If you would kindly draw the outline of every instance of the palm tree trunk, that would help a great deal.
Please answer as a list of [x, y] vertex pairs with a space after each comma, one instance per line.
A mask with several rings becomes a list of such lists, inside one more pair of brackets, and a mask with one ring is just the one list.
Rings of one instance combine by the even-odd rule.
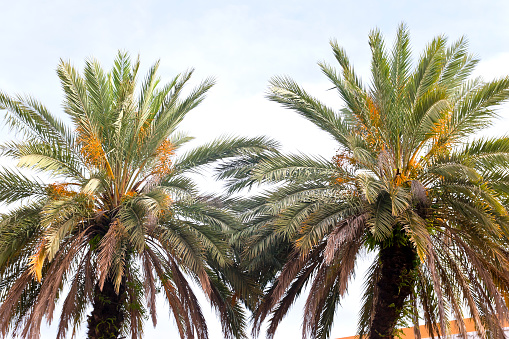
[[415, 250], [411, 243], [407, 240], [404, 244], [394, 241], [394, 243], [381, 249], [380, 253], [381, 271], [381, 276], [377, 285], [378, 293], [374, 307], [374, 312], [369, 339], [393, 338], [394, 330], [403, 308], [405, 299], [411, 294], [414, 279], [412, 272], [416, 264], [417, 255]]
[[119, 336], [121, 327], [124, 321], [124, 314], [122, 309], [122, 305], [126, 297], [125, 288], [124, 283], [120, 287], [118, 295], [115, 290], [114, 284], [109, 278], [105, 281], [102, 291], [97, 283], [94, 292], [93, 310], [88, 319], [88, 338], [93, 339], [117, 339]]

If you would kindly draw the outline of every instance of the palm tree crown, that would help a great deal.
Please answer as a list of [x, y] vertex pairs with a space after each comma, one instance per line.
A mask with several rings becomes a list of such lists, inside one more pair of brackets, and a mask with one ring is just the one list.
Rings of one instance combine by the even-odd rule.
[[18, 165], [34, 170], [46, 179], [37, 179], [17, 170], [3, 169], [0, 173], [0, 202], [19, 204], [0, 218], [0, 330], [4, 336], [9, 332], [29, 338], [38, 338], [43, 316], [51, 320], [57, 299], [63, 301], [57, 337], [64, 338], [70, 325], [74, 332], [84, 319], [88, 306], [94, 308], [88, 318], [88, 337], [93, 338], [117, 338], [121, 333], [137, 338], [141, 336], [143, 320], [149, 316], [156, 325], [156, 294], [164, 293], [182, 338], [208, 338], [207, 329], [200, 307], [187, 279], [191, 277], [198, 283], [220, 315], [225, 337], [244, 337], [245, 320], [239, 302], [229, 289], [236, 286], [238, 293], [246, 293], [243, 282], [233, 273], [226, 234], [238, 226], [236, 220], [219, 205], [214, 197], [199, 197], [197, 188], [186, 174], [222, 158], [261, 154], [275, 144], [264, 138], [244, 139], [225, 138], [217, 140], [177, 157], [175, 152], [191, 138], [175, 130], [184, 116], [201, 102], [215, 81], [208, 78], [184, 97], [181, 92], [193, 73], [188, 71], [176, 76], [167, 84], [161, 86], [157, 73], [158, 63], [151, 67], [137, 95], [136, 80], [139, 62], [132, 62], [127, 54], [119, 52], [111, 72], [105, 73], [96, 60], [87, 60], [82, 76], [67, 62], [61, 62], [57, 70], [64, 92], [64, 112], [72, 122], [72, 129], [49, 113], [43, 105], [29, 97], [11, 97], [0, 92], [0, 107], [7, 110], [7, 124], [24, 135], [24, 140], [6, 143], [1, 147], [4, 155], [18, 160]]
[[[331, 45], [342, 72], [325, 63], [318, 64], [345, 103], [343, 108], [335, 110], [315, 99], [288, 77], [276, 77], [270, 82], [269, 98], [296, 112], [332, 136], [339, 145], [338, 153], [332, 160], [302, 155], [278, 155], [247, 165], [252, 180], [277, 184], [263, 194], [244, 201], [238, 208], [248, 226], [236, 236], [243, 243], [246, 266], [267, 284], [267, 291], [255, 314], [255, 332], [270, 313], [268, 335], [271, 339], [278, 325], [298, 295], [310, 284], [303, 320], [303, 337], [328, 338], [336, 309], [354, 274], [357, 258], [367, 251], [374, 253], [375, 258], [366, 278], [364, 295], [359, 324], [359, 335], [374, 338], [394, 337], [396, 324], [403, 316], [418, 325], [420, 315], [435, 334], [447, 333], [447, 319], [458, 319], [461, 333], [466, 336], [463, 310], [468, 310], [482, 336], [503, 338], [502, 324], [509, 316], [504, 297], [509, 288], [508, 216], [504, 202], [509, 192], [509, 138], [474, 138], [474, 132], [490, 125], [496, 115], [494, 108], [509, 97], [509, 77], [487, 82], [469, 78], [478, 60], [467, 53], [467, 43], [463, 38], [448, 46], [445, 36], [438, 36], [430, 42], [413, 67], [407, 29], [403, 24], [398, 30], [393, 48], [389, 52], [379, 31], [370, 32], [369, 43], [372, 53], [370, 85], [366, 86], [356, 74], [344, 50], [334, 40]], [[224, 167], [225, 172], [236, 184], [239, 169]]]

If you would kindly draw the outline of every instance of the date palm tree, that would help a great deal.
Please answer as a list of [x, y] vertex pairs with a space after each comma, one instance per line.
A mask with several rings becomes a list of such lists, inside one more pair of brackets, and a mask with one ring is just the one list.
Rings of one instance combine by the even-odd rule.
[[[509, 137], [476, 138], [475, 133], [491, 124], [496, 116], [495, 108], [509, 97], [509, 77], [487, 82], [470, 77], [477, 62], [467, 51], [467, 42], [463, 39], [448, 45], [445, 36], [434, 37], [414, 65], [411, 58], [409, 35], [405, 25], [400, 25], [393, 48], [388, 51], [379, 30], [370, 32], [369, 43], [372, 54], [370, 84], [365, 86], [357, 75], [345, 52], [334, 40], [331, 44], [340, 72], [325, 62], [318, 64], [345, 104], [341, 109], [330, 108], [309, 94], [288, 76], [271, 79], [268, 98], [299, 114], [330, 135], [339, 145], [334, 159], [303, 155], [277, 155], [240, 166], [237, 162], [224, 166], [222, 176], [231, 178], [232, 190], [251, 184], [255, 181], [274, 184], [267, 191], [244, 201], [237, 207], [247, 225], [236, 236], [244, 249], [245, 266], [266, 286], [266, 292], [254, 313], [254, 333], [258, 333], [261, 323], [270, 316], [267, 333], [270, 338], [296, 298], [308, 287], [303, 319], [303, 337], [328, 338], [333, 323], [336, 308], [348, 290], [359, 256], [369, 251], [374, 259], [365, 279], [365, 289], [359, 321], [359, 335], [373, 339], [394, 337], [398, 322], [403, 318], [418, 326], [420, 316], [436, 336], [447, 333], [448, 319], [457, 319], [461, 335], [466, 336], [465, 309], [474, 320], [481, 337], [504, 338], [502, 327], [509, 314], [504, 298], [509, 290], [509, 220], [504, 202], [509, 192]], [[243, 173], [250, 173], [250, 182], [243, 178]], [[416, 326], [416, 337], [421, 338]]]
[[216, 198], [200, 196], [198, 188], [188, 175], [221, 158], [261, 154], [276, 145], [266, 138], [222, 138], [178, 156], [178, 149], [192, 138], [175, 131], [184, 116], [201, 102], [215, 81], [207, 79], [183, 96], [182, 91], [192, 75], [192, 69], [176, 76], [168, 83], [162, 86], [157, 75], [158, 63], [151, 67], [137, 95], [136, 79], [140, 61], [132, 62], [127, 53], [119, 53], [110, 72], [106, 74], [96, 60], [87, 60], [82, 76], [69, 62], [60, 62], [58, 71], [65, 97], [63, 104], [65, 116], [73, 123], [71, 128], [53, 115], [39, 102], [29, 97], [12, 97], [0, 92], [0, 105], [5, 111], [7, 124], [23, 136], [22, 140], [7, 142], [1, 146], [3, 155], [17, 160], [19, 166], [36, 172], [37, 178], [25, 171], [5, 168], [0, 171], [0, 201], [14, 206], [0, 218], [0, 330], [3, 336], [9, 333], [26, 338], [38, 338], [42, 319], [51, 320], [58, 300], [62, 305], [57, 338], [64, 338], [71, 327], [73, 333], [85, 319], [87, 310], [92, 309], [87, 318], [88, 338], [118, 338], [121, 334], [141, 338], [143, 321], [149, 317], [156, 326], [156, 294], [164, 294], [182, 338], [208, 338], [205, 320], [188, 279], [196, 281], [220, 316], [225, 338], [244, 337], [245, 318], [238, 297], [247, 298], [248, 284], [234, 269], [227, 237], [239, 224]]

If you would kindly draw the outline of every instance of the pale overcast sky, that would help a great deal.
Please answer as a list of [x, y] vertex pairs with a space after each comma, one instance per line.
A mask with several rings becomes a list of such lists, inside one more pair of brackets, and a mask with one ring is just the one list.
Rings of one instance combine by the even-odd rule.
[[[60, 59], [70, 60], [81, 69], [85, 58], [94, 56], [108, 69], [118, 49], [129, 51], [133, 57], [140, 54], [142, 64], [141, 77], [154, 61], [161, 59], [160, 74], [163, 81], [190, 67], [195, 67], [194, 84], [208, 76], [213, 76], [218, 80], [205, 101], [183, 121], [182, 129], [196, 137], [195, 146], [220, 135], [268, 135], [280, 141], [286, 150], [331, 157], [336, 149], [335, 144], [308, 122], [264, 98], [268, 80], [275, 75], [288, 75], [331, 106], [340, 107], [341, 103], [316, 65], [319, 60], [334, 62], [328, 41], [334, 37], [347, 51], [356, 68], [368, 82], [370, 55], [366, 37], [372, 28], [379, 27], [391, 46], [398, 23], [406, 22], [410, 29], [413, 49], [416, 57], [436, 34], [446, 34], [452, 42], [464, 34], [470, 42], [470, 50], [481, 59], [476, 75], [489, 79], [509, 74], [509, 1], [440, 0], [418, 1], [344, 1], [267, 1], [263, 0], [249, 1], [100, 1], [72, 0], [52, 1], [0, 0], [0, 91], [30, 94], [46, 104], [51, 111], [59, 115], [62, 95], [55, 70]], [[363, 274], [361, 266], [356, 279], [352, 282], [349, 296], [338, 310], [331, 338], [355, 334]], [[153, 330], [151, 323], [146, 326], [146, 338], [177, 337], [177, 332], [167, 314], [167, 304], [159, 302], [159, 325]], [[282, 323], [275, 339], [300, 338], [302, 299]], [[499, 111], [501, 119], [489, 133], [504, 134], [509, 130], [509, 104], [505, 104]], [[217, 318], [209, 314], [210, 338], [222, 338]], [[42, 332], [42, 338], [53, 338], [54, 324]], [[210, 308], [204, 301], [203, 307], [207, 312]], [[86, 337], [83, 330], [77, 338]], [[3, 140], [7, 131], [3, 129]]]

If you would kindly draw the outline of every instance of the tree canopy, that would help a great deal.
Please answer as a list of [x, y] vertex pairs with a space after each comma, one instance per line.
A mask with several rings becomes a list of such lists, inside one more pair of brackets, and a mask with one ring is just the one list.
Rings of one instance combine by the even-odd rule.
[[2, 155], [15, 159], [19, 167], [35, 171], [35, 177], [22, 170], [5, 168], [0, 171], [0, 203], [15, 203], [11, 209], [0, 217], [0, 330], [4, 336], [9, 332], [27, 338], [38, 338], [43, 317], [51, 321], [58, 299], [62, 302], [57, 338], [64, 338], [71, 327], [73, 333], [85, 321], [87, 308], [92, 307], [92, 312], [88, 317], [88, 337], [93, 338], [113, 338], [129, 334], [133, 338], [141, 337], [144, 319], [149, 318], [156, 325], [156, 294], [163, 294], [182, 338], [208, 338], [207, 326], [199, 304], [188, 280], [192, 279], [199, 285], [220, 316], [225, 338], [245, 337], [246, 320], [236, 293], [248, 299], [249, 282], [235, 268], [227, 236], [240, 226], [217, 197], [203, 195], [188, 175], [220, 159], [258, 155], [270, 150], [277, 144], [266, 138], [220, 138], [198, 148], [179, 154], [179, 148], [192, 138], [176, 130], [183, 118], [202, 101], [215, 81], [209, 77], [184, 95], [183, 91], [193, 72], [189, 70], [177, 75], [166, 84], [162, 84], [157, 74], [158, 62], [151, 67], [141, 86], [137, 85], [139, 59], [133, 62], [127, 53], [119, 52], [111, 71], [106, 73], [95, 59], [87, 59], [82, 75], [68, 62], [61, 61], [57, 71], [64, 93], [63, 112], [72, 123], [69, 127], [32, 97], [0, 94], [0, 107], [6, 110], [6, 121], [22, 138], [1, 145]]
[[[254, 333], [258, 332], [262, 322], [269, 317], [268, 338], [273, 337], [277, 327], [297, 297], [309, 286], [303, 319], [303, 337], [328, 338], [334, 320], [335, 310], [347, 292], [359, 257], [368, 252], [373, 253], [374, 259], [364, 281], [365, 289], [359, 323], [360, 337], [389, 338], [394, 336], [397, 324], [403, 317], [417, 326], [420, 317], [435, 334], [447, 333], [448, 320], [457, 319], [461, 335], [466, 335], [464, 322], [465, 312], [472, 317], [481, 336], [504, 338], [502, 326], [509, 315], [504, 297], [509, 290], [509, 271], [507, 195], [509, 191], [509, 137], [477, 137], [476, 132], [491, 125], [496, 117], [496, 107], [509, 98], [509, 77], [488, 81], [471, 77], [478, 60], [469, 53], [464, 38], [449, 44], [445, 36], [434, 37], [414, 63], [412, 57], [408, 28], [400, 25], [392, 48], [387, 48], [380, 31], [374, 30], [368, 35], [371, 52], [371, 80], [365, 84], [356, 73], [344, 49], [334, 40], [330, 44], [340, 70], [324, 62], [318, 64], [343, 101], [343, 107], [334, 108], [320, 102], [287, 76], [274, 77], [270, 82], [268, 98], [295, 112], [311, 122], [337, 142], [338, 152], [332, 159], [301, 154], [279, 154], [247, 164], [240, 170], [233, 164], [224, 168], [224, 175], [232, 180], [232, 190], [257, 182], [271, 184], [264, 193], [245, 200], [236, 207], [246, 227], [235, 236], [244, 252], [244, 265], [267, 289], [254, 314]], [[244, 172], [249, 172], [251, 181], [238, 180]]]

